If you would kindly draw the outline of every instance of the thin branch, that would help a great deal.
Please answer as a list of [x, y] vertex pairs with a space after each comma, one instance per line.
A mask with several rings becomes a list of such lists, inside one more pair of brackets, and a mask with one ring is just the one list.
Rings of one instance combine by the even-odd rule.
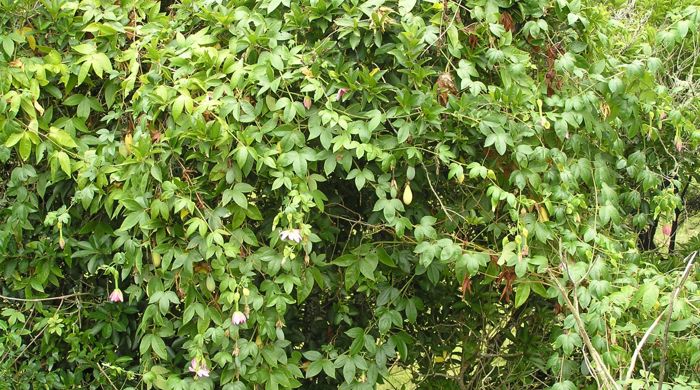
[[[631, 379], [633, 374], [637, 358], [639, 357], [642, 348], [653, 331], [661, 320], [663, 316], [664, 312], [661, 312], [657, 317], [650, 327], [647, 330], [638, 344], [632, 356], [630, 365], [627, 372], [625, 379], [625, 383], [628, 383]], [[627, 385], [625, 384], [625, 388]]]
[[[571, 282], [573, 287], [573, 295], [575, 311], [577, 314], [580, 310], [580, 307], [578, 297], [578, 290], [577, 292], [578, 285], [575, 279], [571, 275], [562, 250], [562, 244], [560, 239], [559, 244], [559, 258], [561, 259], [561, 263], [563, 267], [566, 272], [567, 276]], [[598, 370], [594, 369], [593, 364], [590, 362], [584, 348], [583, 353], [584, 361], [596, 383], [600, 389], [600, 380], [598, 374]], [[586, 274], [582, 279], [586, 277], [590, 271], [590, 269], [595, 263], [595, 259]]]
[[101, 363], [96, 363], [95, 365], [102, 374], [108, 381], [110, 385], [111, 385], [113, 389], [118, 390], [118, 387], [113, 383], [111, 379], [101, 366]]
[[433, 186], [430, 178], [430, 174], [427, 169], [427, 168], [423, 162], [420, 163], [423, 167], [425, 171], [427, 180], [430, 188], [433, 193], [437, 199], [442, 209], [450, 221], [453, 221], [453, 219], [446, 207], [444, 205], [440, 197], [437, 193]]
[[595, 363], [593, 367], [600, 379], [602, 380], [604, 389], [620, 389], [619, 385], [617, 384], [604, 363], [600, 355], [593, 345], [585, 329], [585, 325], [574, 305], [569, 299], [568, 295], [556, 276], [550, 269], [549, 274], [554, 283], [555, 286], [562, 296], [565, 304], [574, 317], [579, 333], [585, 344], [592, 358]]
[[687, 257], [688, 261], [681, 280], [675, 289], [671, 297], [668, 308], [668, 312], [665, 326], [665, 330], [662, 349], [662, 357], [660, 365], [658, 388], [660, 390], [662, 389], [665, 371], [665, 367], [668, 350], [668, 346], [669, 328], [673, 312], [674, 301], [676, 300], [692, 269], [698, 252], [696, 251]]
[[[22, 350], [15, 358], [10, 366], [14, 366], [24, 354], [26, 352], [27, 352], [37, 339], [42, 336], [44, 332], [48, 327], [48, 322], [47, 324], [42, 327], [42, 328], [31, 340]], [[56, 310], [56, 313], [58, 313], [62, 306], [64, 302], [65, 301], [61, 300]]]
[[40, 302], [56, 300], [64, 300], [66, 299], [84, 295], [89, 295], [91, 294], [82, 292], [80, 293], [76, 293], [59, 296], [54, 297], [36, 298], [17, 298], [1, 295], [0, 294], [0, 299], [12, 301], [27, 302]]
[[[666, 312], [666, 309], [660, 313], [652, 324], [647, 330], [638, 344], [632, 356], [630, 364], [625, 379], [625, 387], [627, 387], [627, 383], [631, 380], [637, 360], [645, 343], [661, 320]], [[668, 319], [669, 321], [673, 310], [673, 303], [677, 297], [689, 274], [697, 254], [697, 250], [686, 257], [687, 261], [687, 264], [680, 282], [672, 294], [668, 309]], [[668, 333], [668, 320], [666, 326], [665, 344], [666, 344]], [[661, 373], [663, 373], [663, 367], [665, 358], [662, 362], [662, 369]], [[662, 384], [662, 379], [661, 375], [658, 382]], [[664, 344], [664, 351], [666, 346]]]

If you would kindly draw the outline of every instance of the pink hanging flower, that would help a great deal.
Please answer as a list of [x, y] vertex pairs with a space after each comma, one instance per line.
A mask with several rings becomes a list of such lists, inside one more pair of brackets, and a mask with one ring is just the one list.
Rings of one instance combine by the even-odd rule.
[[299, 243], [302, 241], [302, 238], [300, 229], [287, 229], [289, 230], [284, 230], [280, 232], [280, 235], [281, 239], [286, 240], [290, 240]]
[[118, 288], [115, 288], [109, 296], [109, 300], [112, 302], [116, 303], [123, 302], [124, 299], [122, 291]]
[[529, 246], [525, 245], [522, 249], [521, 252], [521, 256], [526, 257], [529, 255]]
[[674, 144], [675, 147], [678, 153], [682, 152], [683, 148], [683, 143], [681, 139], [680, 138], [676, 138]]
[[244, 313], [239, 311], [235, 311], [233, 314], [232, 319], [232, 323], [235, 325], [239, 325], [244, 323], [247, 321], [247, 317]]
[[664, 236], [670, 236], [672, 232], [672, 228], [670, 224], [667, 224], [662, 227], [662, 232]]
[[340, 88], [337, 93], [337, 101], [340, 101], [344, 95], [348, 92], [348, 89], [346, 88]]
[[209, 377], [210, 370], [209, 369], [206, 364], [206, 362], [202, 361], [201, 366], [197, 361], [197, 359], [193, 358], [190, 363], [189, 371], [195, 373], [196, 376], [200, 378], [203, 377]]
[[305, 96], [303, 102], [303, 104], [306, 110], [308, 110], [310, 109], [312, 105], [312, 101], [310, 97], [309, 96]]

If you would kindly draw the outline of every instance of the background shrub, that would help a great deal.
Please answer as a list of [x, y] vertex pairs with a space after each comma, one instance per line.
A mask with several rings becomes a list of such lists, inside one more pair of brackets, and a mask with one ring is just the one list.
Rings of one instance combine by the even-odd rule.
[[[183, 389], [372, 388], [406, 378], [421, 388], [642, 388], [663, 381], [681, 388], [697, 388], [699, 355], [697, 274], [692, 267], [697, 240], [676, 237], [688, 197], [696, 193], [699, 8], [668, 5], [662, 13], [651, 4], [621, 8], [586, 0], [350, 1], [334, 0], [33, 1], [0, 0], [2, 25], [0, 65], [0, 222], [0, 372], [8, 388], [140, 388]], [[638, 359], [631, 357], [647, 329], [656, 323]], [[654, 10], [647, 24], [634, 18]]]

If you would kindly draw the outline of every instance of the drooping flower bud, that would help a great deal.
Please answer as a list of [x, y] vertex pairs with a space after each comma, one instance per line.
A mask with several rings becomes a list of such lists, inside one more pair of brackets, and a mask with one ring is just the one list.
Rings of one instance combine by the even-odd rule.
[[116, 303], [124, 302], [123, 301], [124, 299], [122, 291], [118, 288], [115, 288], [109, 296], [110, 301]]
[[309, 96], [305, 96], [303, 102], [303, 106], [304, 104], [305, 109], [309, 110], [310, 109], [312, 105], [312, 101], [310, 97]]
[[232, 323], [235, 325], [239, 325], [244, 323], [248, 320], [246, 316], [243, 312], [239, 311], [235, 311], [232, 316]]
[[348, 89], [346, 88], [340, 88], [337, 93], [337, 101], [341, 101], [342, 97], [348, 92]]
[[207, 366], [205, 360], [200, 363], [196, 360], [198, 359], [193, 358], [190, 363], [189, 370], [191, 372], [195, 373], [195, 376], [200, 378], [203, 377], [209, 377], [210, 370]]
[[521, 255], [522, 257], [526, 257], [529, 256], [529, 247], [528, 245], [524, 245], [521, 251]]
[[680, 137], [676, 137], [674, 141], [674, 144], [675, 148], [679, 153], [682, 152], [683, 148], [683, 143]]
[[664, 236], [670, 236], [672, 232], [672, 228], [670, 224], [665, 224], [662, 228], [662, 232]]
[[289, 230], [284, 230], [280, 232], [280, 235], [281, 239], [286, 240], [295, 241], [293, 242], [300, 243], [302, 240], [302, 238], [300, 229], [287, 229]]

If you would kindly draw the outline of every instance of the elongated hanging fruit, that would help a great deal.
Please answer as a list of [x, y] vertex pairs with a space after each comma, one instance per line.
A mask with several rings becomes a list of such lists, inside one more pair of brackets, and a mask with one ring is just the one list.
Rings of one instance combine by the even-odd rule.
[[127, 154], [130, 154], [133, 141], [133, 137], [131, 133], [127, 133], [124, 138], [124, 144]]
[[410, 186], [410, 182], [407, 182], [403, 193], [403, 200], [404, 204], [408, 205], [412, 202], [413, 198], [413, 196], [412, 191]]
[[161, 256], [158, 252], [152, 251], [151, 254], [154, 267], [158, 268], [160, 266], [161, 262]]
[[549, 221], [549, 218], [548, 213], [545, 207], [546, 206], [539, 206], [538, 209], [539, 221], [543, 223]]
[[206, 283], [206, 287], [208, 291], [212, 292], [215, 290], [216, 286], [214, 279], [211, 274], [207, 276]]

